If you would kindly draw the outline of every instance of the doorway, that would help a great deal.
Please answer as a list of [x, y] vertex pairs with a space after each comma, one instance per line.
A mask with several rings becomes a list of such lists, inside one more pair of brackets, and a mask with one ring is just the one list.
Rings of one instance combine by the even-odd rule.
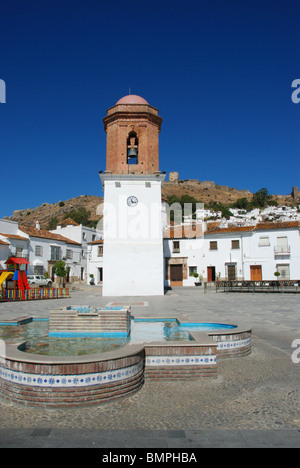
[[216, 278], [216, 275], [215, 266], [211, 266], [207, 267], [207, 281], [210, 282], [215, 282]]
[[183, 265], [181, 264], [177, 265], [170, 265], [170, 273], [171, 287], [174, 286], [182, 286], [183, 284]]
[[103, 281], [103, 268], [101, 267], [102, 268], [98, 268], [98, 283], [102, 283]]
[[227, 268], [227, 273], [228, 281], [235, 281], [236, 279], [236, 265], [228, 265]]
[[251, 281], [262, 281], [262, 269], [261, 265], [251, 265], [250, 268], [250, 275]]

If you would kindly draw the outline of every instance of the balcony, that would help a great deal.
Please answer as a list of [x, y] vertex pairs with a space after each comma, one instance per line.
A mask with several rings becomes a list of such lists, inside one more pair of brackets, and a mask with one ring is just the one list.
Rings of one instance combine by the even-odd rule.
[[275, 256], [280, 255], [291, 255], [291, 250], [290, 246], [286, 245], [281, 245], [283, 246], [275, 246], [274, 249], [274, 254]]

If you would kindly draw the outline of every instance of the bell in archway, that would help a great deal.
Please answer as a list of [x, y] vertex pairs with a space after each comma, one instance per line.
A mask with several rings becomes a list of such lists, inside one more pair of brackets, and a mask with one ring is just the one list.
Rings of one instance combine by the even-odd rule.
[[128, 153], [128, 157], [137, 157], [137, 153], [138, 154], [136, 149], [134, 148], [130, 148], [129, 152]]

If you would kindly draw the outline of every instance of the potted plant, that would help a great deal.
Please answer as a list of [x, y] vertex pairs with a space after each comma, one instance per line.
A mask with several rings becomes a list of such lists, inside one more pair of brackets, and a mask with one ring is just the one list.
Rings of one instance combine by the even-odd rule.
[[89, 275], [90, 279], [90, 285], [94, 285], [95, 284], [94, 279], [94, 275], [92, 274]]
[[279, 278], [281, 274], [279, 271], [275, 271], [274, 275], [277, 279], [277, 287], [279, 287]]
[[[195, 286], [200, 286], [202, 285], [202, 281], [197, 281], [193, 284], [195, 284]], [[199, 274], [195, 272], [196, 273], [193, 273], [194, 278], [197, 279], [199, 276]]]

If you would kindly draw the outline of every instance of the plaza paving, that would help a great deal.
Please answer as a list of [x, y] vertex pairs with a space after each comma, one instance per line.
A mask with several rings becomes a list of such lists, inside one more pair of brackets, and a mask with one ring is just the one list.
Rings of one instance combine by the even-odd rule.
[[300, 319], [299, 294], [285, 294], [217, 293], [210, 291], [205, 295], [202, 288], [179, 288], [168, 291], [163, 297], [116, 298], [102, 297], [101, 288], [83, 287], [72, 291], [71, 299], [0, 304], [0, 320], [28, 315], [39, 317], [47, 317], [51, 308], [74, 304], [104, 305], [115, 300], [129, 302], [144, 301], [149, 305], [132, 307], [132, 314], [136, 317], [177, 318], [183, 321], [233, 323], [253, 329], [252, 352], [250, 356], [218, 361], [218, 379], [183, 382], [160, 382], [147, 380], [141, 390], [133, 396], [117, 400], [109, 403], [74, 409], [44, 409], [12, 405], [0, 399], [0, 447], [120, 447], [171, 448], [224, 447], [300, 447], [300, 382], [299, 375], [300, 365], [292, 362], [292, 342], [300, 337]]

